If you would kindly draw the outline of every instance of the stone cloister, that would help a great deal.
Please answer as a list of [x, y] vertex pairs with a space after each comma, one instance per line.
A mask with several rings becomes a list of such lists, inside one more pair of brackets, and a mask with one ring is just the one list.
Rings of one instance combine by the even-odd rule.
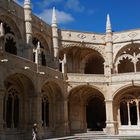
[[57, 19], [55, 9], [53, 9], [52, 24], [50, 25], [45, 22], [32, 13], [31, 2], [30, 0], [24, 0], [24, 7], [22, 7], [12, 0], [0, 0], [0, 140], [29, 140], [32, 136], [32, 127], [34, 123], [37, 123], [38, 129], [38, 137], [41, 139], [71, 135], [79, 133], [84, 133], [97, 131], [101, 131], [108, 135], [124, 135], [133, 134], [138, 135], [140, 132], [140, 29], [117, 32], [113, 32], [109, 15], [107, 15], [106, 28], [106, 32], [101, 34], [100, 33], [73, 31], [60, 29], [57, 24]]

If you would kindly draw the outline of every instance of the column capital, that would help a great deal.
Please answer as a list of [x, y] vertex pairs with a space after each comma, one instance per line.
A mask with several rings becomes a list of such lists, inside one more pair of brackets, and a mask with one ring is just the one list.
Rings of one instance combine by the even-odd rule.
[[106, 99], [105, 102], [113, 102], [113, 99]]

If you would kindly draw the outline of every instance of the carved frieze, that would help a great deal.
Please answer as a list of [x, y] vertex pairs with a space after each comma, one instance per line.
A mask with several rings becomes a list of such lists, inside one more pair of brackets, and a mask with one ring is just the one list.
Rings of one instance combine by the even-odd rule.
[[102, 36], [104, 37], [100, 38], [104, 41], [106, 40], [106, 36]]
[[114, 41], [120, 37], [116, 35], [113, 35], [113, 41]]

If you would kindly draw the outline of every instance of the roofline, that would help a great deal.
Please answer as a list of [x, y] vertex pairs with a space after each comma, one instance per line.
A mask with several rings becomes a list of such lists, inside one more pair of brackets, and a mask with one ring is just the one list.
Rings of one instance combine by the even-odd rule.
[[75, 30], [69, 29], [71, 30], [67, 29], [61, 29], [61, 28], [58, 30], [64, 31], [77, 32], [82, 33], [95, 34], [101, 35], [105, 35], [105, 33], [101, 33], [93, 32], [85, 31]]

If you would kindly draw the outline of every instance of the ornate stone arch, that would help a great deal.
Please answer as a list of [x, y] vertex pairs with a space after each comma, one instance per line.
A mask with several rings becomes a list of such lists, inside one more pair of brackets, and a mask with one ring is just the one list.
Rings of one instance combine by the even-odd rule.
[[34, 80], [29, 78], [26, 74], [25, 76], [25, 73], [20, 73], [12, 72], [8, 74], [8, 76], [7, 74], [5, 79], [4, 82], [6, 88], [7, 88], [12, 85], [14, 85], [18, 87], [18, 90], [19, 88], [21, 92], [24, 92], [24, 90], [30, 89], [31, 94], [34, 94], [35, 87], [34, 86], [34, 81], [33, 83]]
[[[56, 124], [55, 123], [60, 121], [62, 120], [61, 116], [62, 106], [63, 97], [61, 88], [60, 88], [59, 84], [56, 84], [58, 83], [52, 80], [48, 80], [46, 81], [45, 81], [41, 88], [42, 100], [43, 101], [43, 97], [45, 96], [48, 97], [48, 105], [46, 106], [44, 106], [44, 102], [43, 102], [42, 103], [42, 116], [43, 128], [48, 127], [49, 129], [53, 128]], [[43, 111], [44, 107], [47, 110], [49, 111], [47, 112], [46, 113], [45, 115], [45, 111]], [[43, 124], [46, 123], [46, 125]], [[44, 115], [44, 118], [43, 116]], [[45, 116], [46, 115], [46, 118]], [[45, 132], [45, 129], [44, 130]]]
[[35, 83], [35, 80], [31, 74], [30, 72], [22, 70], [14, 69], [13, 71], [9, 70], [6, 74], [5, 72], [5, 79], [10, 78], [8, 77], [13, 76], [17, 74], [17, 75], [20, 74], [21, 76], [25, 76], [26, 78], [30, 80], [34, 88], [35, 86], [34, 87]]
[[[86, 65], [86, 63], [90, 63], [90, 60], [94, 61], [93, 60], [96, 62], [96, 67], [94, 69], [96, 68], [97, 69], [95, 73], [93, 74], [96, 74], [98, 73], [96, 72], [100, 72], [97, 74], [103, 74], [104, 74], [104, 63], [105, 61], [103, 57], [97, 54], [96, 53], [97, 56], [96, 57], [93, 55], [90, 54], [88, 55], [82, 60], [80, 64], [80, 68], [82, 73], [85, 73], [87, 74], [86, 72], [85, 72], [86, 66], [88, 66], [89, 65], [90, 67], [90, 64]], [[91, 74], [93, 73], [87, 73], [90, 74]], [[98, 60], [99, 64], [97, 62]], [[94, 64], [93, 66], [95, 66]]]
[[56, 86], [60, 88], [61, 93], [61, 97], [63, 97], [63, 83], [61, 82], [57, 79], [52, 78], [48, 78], [47, 81], [45, 78], [41, 80], [40, 87], [44, 87], [42, 86], [45, 85], [45, 84], [51, 82], [49, 83], [54, 83]]
[[117, 90], [113, 96], [113, 102], [114, 100], [113, 104], [114, 116], [115, 121], [119, 122], [118, 123], [119, 128], [122, 125], [137, 125], [138, 118], [136, 117], [140, 114], [137, 111], [139, 107], [139, 99], [138, 99], [140, 91], [140, 86], [136, 85], [134, 86], [130, 85], [126, 85], [122, 87]]
[[18, 27], [18, 26], [14, 20], [14, 18], [13, 20], [10, 16], [6, 15], [0, 15], [0, 20], [2, 20], [2, 21], [7, 23], [12, 29], [15, 34], [16, 34], [16, 38], [21, 40], [22, 39], [22, 35], [19, 28]]
[[[5, 78], [4, 83], [6, 91], [5, 95], [4, 96], [4, 108], [3, 106], [4, 112], [4, 123], [7, 127], [5, 128], [12, 128], [10, 129], [17, 128], [19, 130], [23, 129], [23, 126], [28, 124], [24, 124], [27, 123], [23, 121], [25, 116], [24, 117], [25, 112], [31, 111], [29, 107], [30, 106], [29, 103], [30, 105], [28, 98], [29, 100], [29, 96], [34, 96], [35, 92], [33, 83], [31, 81], [27, 76], [20, 73], [16, 73], [12, 75], [9, 75]], [[26, 117], [29, 119], [29, 116]]]
[[104, 50], [106, 48], [103, 46], [98, 45], [100, 46], [98, 46], [84, 43], [62, 43], [62, 49], [61, 47], [60, 51], [65, 48], [73, 47], [77, 47], [75, 46], [82, 48], [87, 48], [92, 49], [98, 52], [104, 59], [105, 61], [106, 57]]
[[[117, 90], [113, 93], [112, 98], [114, 100], [118, 94], [119, 93], [123, 92], [124, 93], [124, 90], [126, 92], [131, 89], [138, 88], [140, 88], [140, 84], [137, 83], [136, 82], [134, 87], [132, 84], [126, 84], [126, 85], [119, 87], [121, 88], [115, 89]], [[120, 96], [123, 95], [123, 94], [120, 94]]]
[[[70, 90], [68, 98], [69, 102], [69, 112], [70, 130], [73, 131], [80, 131], [85, 132], [88, 128], [97, 131], [95, 130], [100, 130], [104, 128], [105, 126], [106, 117], [105, 110], [105, 101], [104, 103], [105, 98], [102, 92], [100, 92], [101, 90], [97, 87], [86, 85], [79, 85]], [[76, 128], [74, 127], [77, 123], [77, 127]], [[99, 122], [99, 128], [97, 125]], [[100, 105], [100, 109], [98, 108]], [[86, 124], [88, 125], [83, 125]], [[95, 107], [96, 105], [96, 109]]]
[[36, 32], [33, 34], [33, 38], [32, 42], [34, 47], [33, 59], [35, 62], [35, 50], [37, 46], [38, 42], [40, 42], [40, 52], [41, 50], [40, 55], [40, 60], [41, 62], [40, 63], [45, 66], [46, 65], [48, 60], [50, 59], [51, 55], [51, 49], [49, 45], [50, 45], [49, 38], [44, 38], [46, 37], [42, 34], [38, 32]]
[[[128, 43], [128, 44], [122, 47], [121, 47], [120, 51], [119, 49], [115, 57], [114, 62], [115, 64], [118, 58], [119, 57], [123, 54], [129, 54], [133, 55], [131, 54], [132, 52], [133, 51], [138, 51], [140, 46], [140, 43]], [[131, 52], [131, 53], [130, 53], [130, 52]]]
[[[121, 48], [116, 55], [116, 57], [114, 63], [115, 70], [118, 72], [118, 65], [120, 64], [120, 68], [123, 69], [127, 68], [126, 69], [127, 69], [127, 72], [130, 71], [128, 72], [132, 71], [130, 72], [134, 71], [136, 72], [138, 68], [139, 70], [139, 64], [136, 65], [136, 64], [139, 60], [140, 48], [140, 44], [138, 43], [130, 43], [132, 44], [128, 44]], [[130, 67], [129, 68], [128, 70], [128, 68], [125, 67]], [[124, 71], [125, 72], [126, 70], [124, 70]], [[120, 62], [121, 60], [121, 63]], [[122, 63], [122, 66], [121, 64]]]
[[123, 58], [127, 59], [125, 58], [131, 59], [131, 62], [135, 61], [134, 60], [133, 56], [129, 54], [124, 54], [119, 57], [118, 58], [115, 64], [116, 67], [119, 63], [120, 65], [120, 61], [124, 59]]
[[[39, 40], [42, 46], [43, 46], [46, 51], [48, 51], [49, 54], [51, 50], [50, 49], [49, 42], [48, 41], [48, 37], [47, 40], [44, 36], [43, 34], [42, 36], [42, 34], [38, 32], [34, 32], [33, 34], [33, 38], [37, 38], [38, 40], [38, 42]], [[35, 45], [35, 47], [36, 47], [36, 46]]]
[[82, 88], [80, 87], [87, 88], [94, 89], [100, 92], [103, 96], [105, 99], [105, 97], [102, 90], [98, 87], [97, 86], [89, 85], [80, 85], [76, 86], [71, 89], [70, 90], [68, 96], [69, 99], [70, 95], [74, 90], [78, 89]]
[[121, 51], [122, 53], [122, 49], [126, 47], [125, 46], [132, 44], [129, 42], [124, 43], [126, 44], [120, 44], [117, 46], [116, 47], [114, 51], [115, 51], [113, 57], [113, 62], [115, 62], [120, 53]]
[[[85, 69], [85, 64], [87, 63], [85, 58], [86, 58], [88, 54], [89, 57], [89, 54], [92, 56], [91, 63], [96, 63], [102, 67], [102, 72], [100, 73], [104, 73], [104, 68], [103, 64], [104, 66], [105, 57], [106, 57], [103, 50], [104, 49], [103, 46], [95, 46], [86, 44], [78, 43], [66, 43], [68, 44], [64, 44], [62, 49], [60, 51], [60, 59], [62, 59], [64, 54], [66, 54], [67, 58], [67, 72], [74, 73], [72, 72], [79, 73], [83, 73], [85, 72], [84, 67]], [[94, 73], [94, 72], [90, 66], [91, 71], [87, 73]], [[95, 71], [97, 71], [97, 67], [94, 68], [96, 68]], [[98, 61], [98, 62], [94, 60], [97, 59]]]
[[21, 50], [23, 49], [18, 47], [22, 47], [21, 42], [23, 40], [22, 35], [20, 31], [20, 30], [12, 17], [10, 17], [7, 15], [0, 15], [0, 22], [3, 22], [3, 25], [5, 30], [4, 41], [5, 51], [6, 51], [13, 54], [18, 55], [16, 54], [20, 55], [22, 54]]

